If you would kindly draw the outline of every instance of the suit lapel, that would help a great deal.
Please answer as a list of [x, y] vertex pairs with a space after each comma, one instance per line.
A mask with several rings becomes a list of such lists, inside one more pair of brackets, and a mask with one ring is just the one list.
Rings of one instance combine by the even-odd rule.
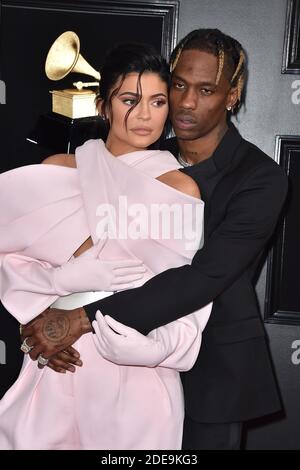
[[205, 221], [204, 226], [205, 240], [209, 237], [216, 227], [224, 217], [228, 203], [238, 183], [242, 178], [246, 171], [248, 171], [248, 163], [245, 157], [248, 150], [248, 146], [246, 141], [242, 141], [236, 150], [235, 154], [228, 165], [224, 167], [220, 170], [222, 174], [221, 177], [216, 185], [212, 194], [206, 206], [204, 221]]
[[[248, 149], [248, 144], [241, 136], [233, 124], [229, 123], [228, 129], [218, 146], [211, 157], [216, 167], [216, 176], [217, 182], [209, 198], [205, 201], [204, 222], [204, 236], [206, 240], [216, 227], [225, 216], [227, 205], [230, 197], [247, 168], [243, 169], [246, 158], [244, 158]], [[206, 177], [202, 173], [201, 168], [202, 162], [191, 167], [183, 168], [182, 171], [192, 177], [198, 183], [201, 192], [201, 180]], [[179, 152], [178, 142], [175, 137], [164, 142], [162, 149], [171, 151], [176, 156]]]

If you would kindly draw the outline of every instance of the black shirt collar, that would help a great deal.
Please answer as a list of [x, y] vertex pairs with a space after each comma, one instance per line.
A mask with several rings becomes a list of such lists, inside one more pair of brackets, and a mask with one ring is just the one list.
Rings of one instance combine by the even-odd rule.
[[[229, 122], [228, 129], [224, 135], [218, 146], [210, 158], [212, 159], [217, 170], [221, 170], [227, 166], [230, 162], [238, 146], [240, 145], [242, 138], [235, 126]], [[167, 150], [171, 152], [176, 156], [178, 156], [179, 150], [177, 139], [173, 138], [168, 140], [164, 142], [161, 148]], [[200, 162], [197, 164], [193, 165], [193, 169], [199, 165], [199, 168], [206, 160], [204, 162]]]

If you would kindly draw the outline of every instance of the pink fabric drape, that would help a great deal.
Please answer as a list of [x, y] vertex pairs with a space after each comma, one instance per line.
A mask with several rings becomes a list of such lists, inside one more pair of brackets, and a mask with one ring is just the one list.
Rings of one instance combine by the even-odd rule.
[[[74, 374], [60, 375], [47, 368], [41, 370], [26, 356], [19, 378], [0, 402], [0, 449], [180, 449], [184, 407], [179, 371], [191, 368], [197, 357], [201, 343], [201, 333], [209, 319], [211, 305], [151, 332], [152, 337], [159, 338], [166, 350], [165, 358], [156, 367], [117, 365], [101, 357], [95, 347], [92, 334], [84, 335], [74, 346], [80, 351], [84, 366]], [[66, 263], [75, 251], [90, 235], [96, 244], [102, 222], [101, 215], [104, 203], [116, 209], [125, 196], [129, 207], [142, 203], [144, 208], [150, 209], [152, 204], [179, 205], [190, 205], [200, 217], [200, 224], [196, 229], [200, 235], [202, 231], [204, 203], [156, 180], [157, 176], [180, 167], [173, 156], [167, 152], [152, 151], [134, 152], [116, 158], [108, 152], [102, 141], [92, 139], [76, 150], [77, 169], [46, 165], [33, 165], [16, 169], [0, 175], [1, 236], [0, 241], [1, 266], [0, 275], [0, 291], [2, 304], [22, 323], [26, 323], [59, 298], [48, 282], [47, 269]], [[137, 239], [123, 237], [109, 238], [99, 256], [103, 259], [139, 258], [143, 260], [148, 271], [136, 287], [163, 270], [189, 263], [197, 248], [188, 249], [188, 238], [153, 238], [149, 232]], [[129, 218], [129, 224], [136, 219], [133, 213]], [[187, 222], [192, 224], [199, 221], [193, 218]], [[117, 219], [117, 230], [121, 222]]]

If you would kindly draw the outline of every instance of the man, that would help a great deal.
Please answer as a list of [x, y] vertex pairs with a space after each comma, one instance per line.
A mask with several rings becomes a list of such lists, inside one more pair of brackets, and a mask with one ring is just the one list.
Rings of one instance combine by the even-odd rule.
[[[287, 193], [287, 179], [278, 165], [255, 146], [243, 139], [233, 125], [228, 124], [228, 114], [236, 110], [241, 102], [243, 85], [246, 77], [245, 53], [237, 41], [217, 30], [200, 29], [192, 32], [179, 42], [171, 57], [172, 79], [170, 94], [170, 117], [177, 137], [166, 142], [164, 147], [170, 149], [184, 166], [183, 170], [198, 183], [205, 206], [205, 234], [204, 247], [196, 253], [191, 265], [168, 270], [153, 278], [140, 288], [121, 292], [76, 311], [58, 312], [74, 325], [78, 324], [74, 339], [91, 328], [86, 328], [86, 315], [93, 321], [97, 309], [146, 334], [151, 330], [188, 314], [214, 301], [212, 314], [203, 335], [201, 352], [192, 370], [182, 375], [186, 404], [183, 449], [238, 449], [240, 445], [242, 423], [247, 420], [278, 411], [280, 403], [267, 347], [264, 329], [258, 311], [254, 289], [251, 282], [266, 244], [273, 232]], [[24, 336], [38, 335], [47, 321], [47, 314], [24, 331]], [[64, 339], [60, 338], [56, 351], [65, 349]], [[53, 319], [58, 311], [49, 313], [53, 335]], [[85, 327], [79, 325], [83, 320]]]

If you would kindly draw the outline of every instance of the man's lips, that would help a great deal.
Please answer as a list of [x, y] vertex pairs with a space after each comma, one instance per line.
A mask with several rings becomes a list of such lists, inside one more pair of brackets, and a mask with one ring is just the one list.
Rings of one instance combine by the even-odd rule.
[[176, 115], [174, 120], [175, 126], [181, 129], [188, 129], [193, 127], [196, 125], [196, 121], [191, 116], [182, 114], [178, 114], [180, 115]]

